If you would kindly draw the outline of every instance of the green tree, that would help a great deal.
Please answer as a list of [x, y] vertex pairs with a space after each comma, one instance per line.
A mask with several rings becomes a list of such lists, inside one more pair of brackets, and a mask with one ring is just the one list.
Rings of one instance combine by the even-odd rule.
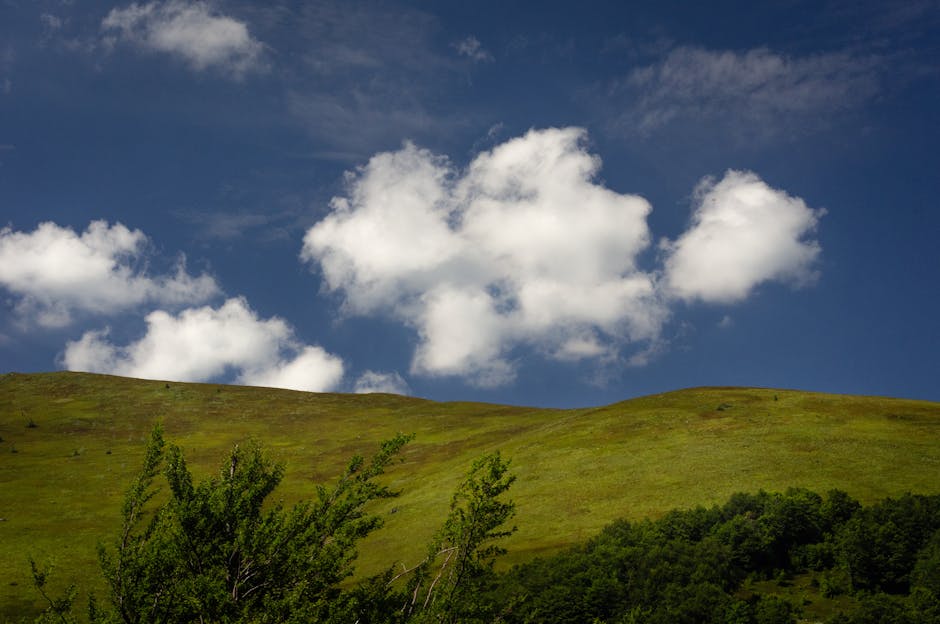
[[493, 563], [506, 550], [492, 542], [510, 535], [517, 529], [503, 526], [515, 515], [515, 503], [501, 498], [516, 479], [509, 471], [509, 463], [497, 452], [477, 459], [453, 496], [448, 517], [429, 547], [427, 559], [415, 569], [409, 587], [408, 602], [404, 610], [405, 615], [424, 622], [458, 622], [491, 621], [498, 615], [495, 610], [511, 606], [489, 604], [483, 596], [494, 578]]
[[[355, 456], [335, 487], [318, 486], [315, 499], [284, 509], [280, 504], [264, 505], [283, 477], [284, 467], [270, 460], [257, 444], [234, 448], [218, 475], [195, 485], [180, 448], [171, 446], [167, 452], [160, 427], [153, 430], [141, 472], [127, 492], [122, 511], [122, 531], [112, 548], [99, 548], [100, 563], [110, 590], [106, 607], [91, 606], [92, 621], [104, 623], [199, 622], [325, 622], [354, 621], [358, 593], [339, 585], [352, 574], [357, 542], [383, 524], [380, 518], [366, 513], [364, 506], [372, 501], [397, 495], [375, 481], [410, 438], [401, 434], [384, 443], [370, 462]], [[169, 488], [169, 501], [150, 510], [161, 465]]]

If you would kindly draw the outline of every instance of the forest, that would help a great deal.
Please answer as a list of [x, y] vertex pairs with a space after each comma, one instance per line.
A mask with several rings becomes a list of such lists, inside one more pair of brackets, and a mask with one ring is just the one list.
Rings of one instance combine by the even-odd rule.
[[[722, 505], [672, 511], [657, 519], [614, 522], [584, 544], [504, 570], [493, 566], [503, 551], [498, 540], [512, 534], [515, 506], [508, 494], [514, 479], [510, 461], [493, 452], [476, 459], [453, 495], [449, 513], [428, 547], [425, 559], [410, 567], [394, 563], [382, 574], [360, 579], [354, 573], [359, 541], [383, 525], [382, 518], [368, 513], [369, 502], [398, 496], [379, 479], [413, 436], [399, 435], [386, 441], [370, 460], [356, 455], [333, 486], [318, 486], [315, 498], [287, 508], [268, 499], [283, 478], [284, 466], [273, 461], [258, 442], [235, 447], [215, 475], [196, 484], [179, 447], [165, 443], [161, 427], [153, 428], [140, 472], [125, 493], [120, 532], [99, 546], [100, 571], [109, 589], [107, 596], [91, 596], [85, 609], [76, 604], [76, 585], [59, 594], [49, 590], [49, 567], [31, 560], [33, 584], [48, 606], [34, 622], [92, 623], [192, 622], [317, 622], [402, 623], [408, 622], [691, 623], [770, 624], [809, 621], [843, 624], [940, 622], [940, 495], [907, 494], [865, 506], [838, 489], [822, 495], [805, 489], [735, 494]], [[827, 598], [830, 612], [822, 619], [808, 612], [809, 595]], [[784, 591], [800, 582], [812, 590], [803, 594]]]

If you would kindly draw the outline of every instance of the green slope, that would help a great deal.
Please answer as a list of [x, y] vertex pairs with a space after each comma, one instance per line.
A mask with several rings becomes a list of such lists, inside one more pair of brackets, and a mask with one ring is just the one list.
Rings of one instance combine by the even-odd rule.
[[334, 477], [353, 453], [371, 454], [380, 441], [400, 431], [418, 435], [387, 479], [403, 495], [375, 509], [387, 519], [387, 525], [363, 546], [360, 569], [370, 573], [396, 561], [414, 564], [446, 511], [453, 488], [474, 457], [499, 447], [512, 460], [518, 479], [511, 493], [518, 506], [518, 532], [507, 544], [512, 562], [585, 540], [615, 518], [655, 516], [670, 509], [724, 501], [732, 492], [804, 486], [821, 492], [837, 487], [866, 502], [907, 491], [935, 493], [940, 479], [940, 404], [920, 401], [742, 388], [700, 388], [644, 397], [600, 408], [555, 410], [468, 403], [442, 403], [390, 395], [319, 394], [203, 384], [179, 384], [66, 372], [0, 375], [0, 589], [0, 622], [38, 605], [28, 584], [26, 557], [57, 556], [59, 580], [76, 580], [86, 587], [96, 582], [95, 543], [114, 534], [124, 488], [138, 467], [147, 434], [155, 421], [163, 422], [168, 440], [182, 446], [194, 471], [205, 474], [214, 470], [232, 444], [254, 436], [287, 465], [287, 475], [277, 494], [289, 503], [312, 494], [312, 485]]

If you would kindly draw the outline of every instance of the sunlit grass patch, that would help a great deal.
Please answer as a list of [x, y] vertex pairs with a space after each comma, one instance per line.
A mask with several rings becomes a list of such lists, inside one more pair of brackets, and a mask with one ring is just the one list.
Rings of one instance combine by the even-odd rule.
[[400, 432], [417, 434], [385, 479], [403, 495], [375, 506], [387, 525], [363, 543], [359, 571], [374, 573], [397, 561], [415, 563], [446, 512], [454, 487], [476, 456], [500, 448], [518, 476], [510, 494], [517, 504], [519, 530], [506, 544], [509, 563], [548, 553], [588, 538], [614, 519], [655, 517], [671, 509], [720, 503], [737, 491], [781, 491], [794, 485], [822, 492], [837, 487], [866, 503], [906, 491], [934, 493], [940, 464], [940, 407], [937, 403], [764, 389], [700, 388], [644, 397], [599, 408], [555, 410], [468, 403], [441, 403], [391, 395], [316, 394], [257, 388], [135, 380], [77, 373], [0, 376], [0, 534], [0, 619], [19, 617], [25, 604], [38, 605], [29, 588], [27, 558], [58, 557], [56, 580], [98, 590], [95, 544], [114, 535], [124, 490], [138, 467], [152, 423], [163, 422], [168, 440], [182, 447], [196, 476], [209, 474], [233, 444], [257, 438], [288, 470], [276, 496], [289, 504], [313, 494], [314, 485], [335, 478], [352, 454], [372, 455], [380, 442]]

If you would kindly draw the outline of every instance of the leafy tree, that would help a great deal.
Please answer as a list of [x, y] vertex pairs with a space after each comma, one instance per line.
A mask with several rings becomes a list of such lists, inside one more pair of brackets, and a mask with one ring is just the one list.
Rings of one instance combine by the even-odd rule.
[[[364, 511], [369, 502], [398, 495], [376, 481], [412, 436], [399, 435], [387, 441], [370, 461], [354, 456], [335, 487], [317, 486], [315, 498], [288, 508], [267, 501], [284, 476], [284, 466], [272, 461], [257, 443], [234, 447], [216, 476], [195, 483], [180, 448], [166, 444], [159, 425], [151, 433], [141, 470], [127, 490], [121, 512], [121, 530], [111, 546], [99, 545], [99, 560], [109, 591], [104, 603], [89, 599], [89, 619], [95, 624], [325, 622], [357, 622], [364, 624], [492, 620], [500, 606], [482, 597], [496, 578], [492, 561], [505, 551], [491, 542], [516, 530], [502, 527], [514, 514], [514, 503], [502, 499], [515, 478], [498, 452], [476, 460], [453, 498], [449, 515], [430, 546], [428, 557], [414, 569], [394, 578], [391, 568], [384, 574], [350, 584], [358, 541], [382, 525], [381, 519]], [[48, 571], [31, 562], [34, 584], [49, 605], [36, 622], [73, 624], [74, 587], [70, 586], [62, 597], [51, 597], [45, 589]], [[161, 474], [168, 489], [161, 504], [155, 503]]]
[[405, 615], [412, 615], [419, 621], [446, 622], [490, 621], [496, 615], [492, 612], [496, 607], [481, 600], [481, 593], [493, 579], [493, 562], [505, 550], [491, 542], [512, 534], [517, 528], [506, 529], [503, 525], [515, 515], [515, 503], [500, 499], [516, 479], [509, 471], [509, 463], [496, 452], [477, 459], [454, 495], [450, 507], [450, 514], [429, 547], [427, 559], [415, 569], [409, 588], [409, 600], [404, 609]]
[[[110, 590], [107, 607], [91, 607], [92, 621], [104, 623], [197, 622], [326, 622], [355, 620], [356, 593], [339, 587], [352, 573], [356, 542], [381, 526], [381, 518], [367, 514], [363, 507], [371, 501], [397, 495], [375, 481], [411, 437], [400, 435], [383, 443], [380, 451], [369, 462], [354, 456], [338, 484], [331, 488], [318, 486], [315, 500], [299, 503], [288, 510], [277, 504], [268, 506], [264, 503], [283, 478], [284, 467], [271, 461], [257, 444], [234, 448], [218, 475], [195, 485], [179, 447], [166, 448], [160, 427], [153, 430], [141, 472], [128, 490], [122, 510], [122, 531], [112, 548], [99, 548], [101, 566]], [[153, 485], [163, 463], [170, 499], [154, 509], [147, 508], [157, 491]]]
[[906, 593], [910, 586], [910, 575], [917, 561], [918, 552], [927, 544], [933, 534], [940, 529], [940, 496], [927, 496], [906, 494], [896, 499], [886, 499], [871, 507], [863, 508], [842, 526], [837, 537], [840, 559], [850, 574], [854, 587], [862, 589], [895, 593]]
[[77, 592], [74, 584], [68, 586], [61, 596], [50, 596], [46, 588], [47, 581], [51, 570], [51, 565], [40, 566], [30, 557], [29, 562], [33, 584], [47, 604], [43, 612], [34, 620], [35, 624], [75, 624], [76, 620], [71, 612]]

